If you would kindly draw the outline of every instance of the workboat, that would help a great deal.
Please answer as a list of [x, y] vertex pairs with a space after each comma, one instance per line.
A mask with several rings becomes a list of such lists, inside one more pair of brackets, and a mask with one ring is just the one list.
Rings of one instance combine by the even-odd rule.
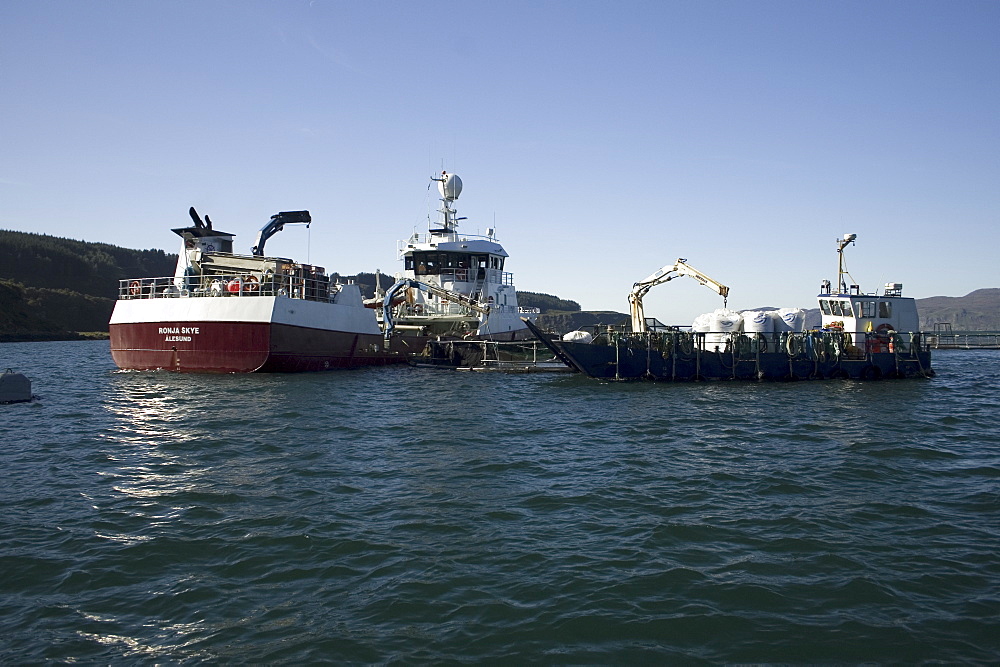
[[365, 307], [359, 285], [333, 282], [322, 267], [265, 255], [265, 241], [291, 223], [311, 224], [309, 211], [289, 211], [276, 214], [260, 229], [250, 255], [233, 253], [234, 234], [215, 230], [207, 214], [203, 220], [192, 206], [189, 213], [194, 225], [171, 230], [182, 239], [174, 277], [122, 279], [109, 326], [112, 357], [119, 368], [137, 370], [162, 369], [186, 372], [297, 372], [391, 364], [407, 360], [404, 349], [394, 349], [384, 338], [374, 311]]
[[496, 237], [494, 228], [488, 228], [485, 236], [458, 233], [459, 220], [454, 204], [462, 192], [462, 180], [455, 174], [443, 173], [433, 178], [441, 197], [440, 219], [429, 223], [427, 234], [414, 233], [410, 238], [397, 244], [397, 252], [404, 265], [393, 286], [370, 301], [369, 305], [377, 310], [387, 336], [409, 337], [424, 340], [457, 339], [506, 340], [530, 339], [532, 335], [522, 320], [537, 317], [538, 309], [519, 309], [512, 274], [504, 269], [508, 255]]
[[723, 308], [695, 321], [710, 325], [684, 328], [662, 325], [657, 319], [645, 317], [642, 300], [651, 288], [682, 276], [689, 276], [727, 299], [729, 288], [703, 274], [681, 258], [633, 285], [629, 298], [632, 321], [629, 327], [607, 327], [597, 332], [573, 331], [559, 339], [542, 331], [530, 321], [525, 324], [568, 366], [593, 378], [608, 380], [652, 379], [664, 381], [842, 379], [919, 378], [932, 377], [930, 347], [920, 332], [915, 299], [903, 296], [901, 283], [887, 283], [881, 293], [863, 294], [857, 284], [847, 285], [843, 259], [845, 247], [854, 243], [857, 235], [847, 234], [837, 240], [838, 278], [836, 287], [823, 280], [817, 299], [822, 321], [815, 327], [807, 329], [804, 309], [789, 309], [736, 312]]

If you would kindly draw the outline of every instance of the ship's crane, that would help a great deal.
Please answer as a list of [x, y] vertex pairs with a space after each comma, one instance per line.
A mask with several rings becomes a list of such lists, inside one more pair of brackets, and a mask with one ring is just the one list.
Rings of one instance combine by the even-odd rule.
[[[308, 227], [311, 223], [311, 217], [309, 211], [290, 211], [286, 212], [280, 212], [272, 216], [269, 221], [259, 231], [254, 245], [251, 252], [255, 256], [263, 256], [265, 243], [273, 235], [283, 230], [285, 224], [304, 223]], [[196, 215], [192, 213], [193, 219]], [[191, 212], [195, 211], [192, 207]]]
[[404, 278], [399, 280], [386, 291], [383, 300], [383, 327], [386, 340], [391, 336], [395, 325], [392, 318], [392, 308], [397, 293], [403, 289], [412, 288], [417, 288], [441, 298], [456, 302], [472, 311], [482, 315], [488, 315], [491, 307], [482, 303], [468, 295], [450, 290], [414, 279]]
[[630, 308], [633, 332], [641, 333], [648, 330], [644, 314], [643, 299], [651, 288], [681, 276], [687, 276], [693, 278], [701, 284], [712, 289], [724, 298], [724, 305], [728, 297], [729, 287], [725, 286], [704, 274], [688, 264], [684, 258], [678, 258], [674, 264], [665, 266], [643, 280], [635, 283], [628, 297]]

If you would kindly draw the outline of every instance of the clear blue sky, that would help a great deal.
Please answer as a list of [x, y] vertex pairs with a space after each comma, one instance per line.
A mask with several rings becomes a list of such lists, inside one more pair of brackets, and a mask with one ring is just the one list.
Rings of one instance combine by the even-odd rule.
[[[429, 176], [443, 167], [462, 176], [466, 188], [457, 206], [467, 233], [496, 225], [518, 288], [575, 299], [586, 309], [625, 309], [630, 284], [679, 257], [731, 287], [730, 307], [812, 306], [821, 279], [835, 277], [837, 236], [858, 233], [847, 267], [866, 292], [898, 280], [909, 297], [959, 296], [1000, 282], [1000, 1], [920, 2], [683, 1], [398, 2], [323, 0], [5, 0], [0, 7], [0, 227], [175, 252], [177, 239], [168, 229], [187, 224], [191, 204], [237, 237], [237, 247], [248, 252], [257, 229], [279, 210], [310, 209], [313, 228], [290, 227], [270, 241], [268, 250], [345, 273], [399, 270], [395, 241], [422, 230], [439, 202], [426, 188]], [[650, 293], [646, 313], [676, 324], [721, 305], [719, 297], [683, 278]]]

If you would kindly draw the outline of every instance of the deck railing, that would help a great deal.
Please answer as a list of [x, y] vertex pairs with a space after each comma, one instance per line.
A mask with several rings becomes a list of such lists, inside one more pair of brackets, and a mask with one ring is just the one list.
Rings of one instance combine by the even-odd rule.
[[318, 301], [329, 301], [340, 291], [341, 285], [331, 284], [328, 277], [306, 277], [290, 275], [260, 276], [250, 273], [222, 273], [199, 276], [139, 278], [119, 280], [118, 299], [144, 299], [208, 297], [221, 298], [271, 296], [281, 295], [291, 298]]

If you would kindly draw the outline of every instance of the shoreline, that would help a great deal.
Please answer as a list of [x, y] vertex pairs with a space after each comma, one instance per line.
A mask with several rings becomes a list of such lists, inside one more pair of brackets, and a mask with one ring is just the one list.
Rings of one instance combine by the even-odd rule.
[[37, 342], [72, 341], [109, 340], [109, 335], [107, 332], [32, 332], [28, 333], [0, 333], [0, 343]]

